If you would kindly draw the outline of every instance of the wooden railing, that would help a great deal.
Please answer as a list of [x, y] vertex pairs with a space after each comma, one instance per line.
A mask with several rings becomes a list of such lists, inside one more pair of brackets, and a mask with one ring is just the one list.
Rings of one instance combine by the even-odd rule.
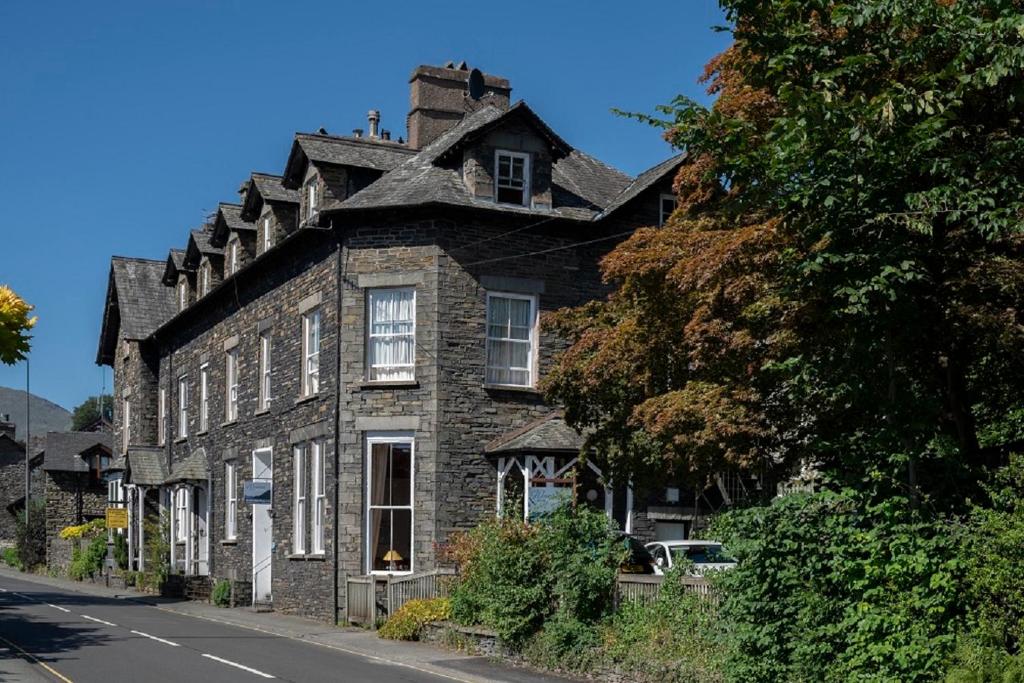
[[407, 602], [414, 599], [429, 599], [448, 596], [456, 572], [452, 569], [436, 569], [428, 572], [404, 576], [388, 577], [386, 588], [387, 615], [393, 614]]

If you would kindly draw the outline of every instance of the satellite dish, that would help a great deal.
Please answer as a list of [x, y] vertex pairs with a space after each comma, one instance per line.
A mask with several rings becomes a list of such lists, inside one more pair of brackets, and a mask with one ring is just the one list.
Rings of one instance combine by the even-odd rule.
[[474, 68], [470, 73], [468, 79], [468, 93], [470, 98], [474, 100], [478, 100], [484, 95], [485, 89], [484, 77], [478, 68]]

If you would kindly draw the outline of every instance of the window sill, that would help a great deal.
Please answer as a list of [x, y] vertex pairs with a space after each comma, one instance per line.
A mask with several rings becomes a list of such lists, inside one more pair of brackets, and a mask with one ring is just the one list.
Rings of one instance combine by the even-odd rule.
[[270, 409], [268, 406], [268, 408], [256, 410], [253, 414], [253, 417], [266, 415], [270, 413]]
[[196, 436], [203, 436], [209, 433], [207, 429], [204, 429], [199, 431], [196, 434]]
[[223, 546], [236, 546], [237, 544], [237, 539], [224, 539], [219, 542]]
[[306, 396], [302, 396], [298, 397], [295, 401], [295, 405], [297, 405], [313, 401], [320, 398], [320, 393], [316, 393]]
[[229, 427], [234, 425], [238, 422], [237, 418], [232, 420], [231, 420], [221, 423], [220, 427], [222, 428]]
[[507, 385], [484, 383], [483, 388], [487, 391], [520, 393], [540, 396], [541, 392], [537, 388], [517, 385]]
[[380, 577], [403, 576], [407, 576], [413, 574], [413, 570], [401, 571], [397, 571], [375, 570], [371, 570], [369, 573], [370, 575]]
[[378, 380], [374, 381], [365, 381], [357, 385], [356, 388], [363, 390], [388, 389], [391, 388], [419, 388], [420, 384], [417, 380]]
[[181, 437], [177, 437], [173, 442], [174, 444], [178, 444], [187, 442], [188, 438], [187, 436], [183, 436]]

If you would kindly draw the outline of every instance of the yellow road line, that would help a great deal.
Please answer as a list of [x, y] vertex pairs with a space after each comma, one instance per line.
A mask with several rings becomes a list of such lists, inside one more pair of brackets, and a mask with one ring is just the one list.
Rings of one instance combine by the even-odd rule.
[[65, 683], [74, 683], [69, 679], [33, 655], [29, 653], [16, 644], [0, 636], [0, 640], [27, 658], [32, 662], [39, 665], [54, 676]]

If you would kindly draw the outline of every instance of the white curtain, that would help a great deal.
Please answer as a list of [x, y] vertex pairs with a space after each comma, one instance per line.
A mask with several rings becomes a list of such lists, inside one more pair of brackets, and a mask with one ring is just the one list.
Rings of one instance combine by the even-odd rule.
[[494, 296], [489, 298], [487, 353], [487, 383], [527, 386], [531, 385], [532, 301], [528, 299], [510, 298]]
[[415, 339], [414, 324], [415, 316], [414, 289], [374, 290], [370, 292], [369, 380], [412, 380], [415, 358]]

